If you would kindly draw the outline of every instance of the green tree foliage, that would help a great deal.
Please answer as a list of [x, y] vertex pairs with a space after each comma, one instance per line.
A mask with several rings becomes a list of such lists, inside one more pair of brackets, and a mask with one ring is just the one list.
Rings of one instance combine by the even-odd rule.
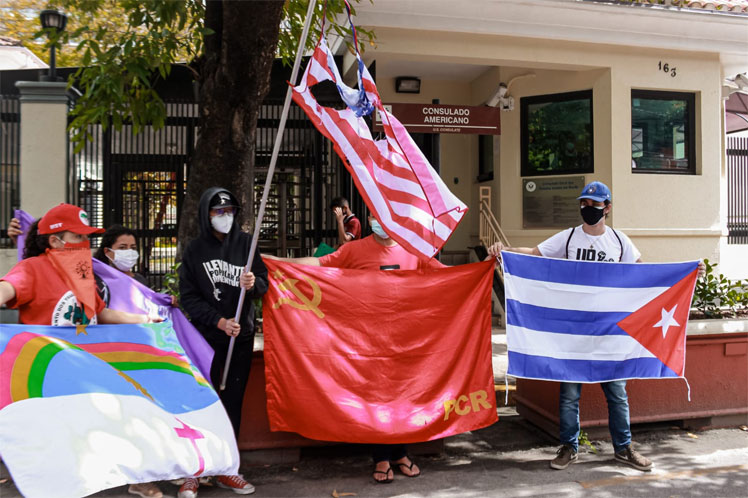
[[[205, 1], [199, 0], [3, 0], [0, 34], [16, 39], [47, 63], [51, 42], [62, 48], [57, 55], [58, 67], [75, 66], [81, 67], [71, 81], [83, 94], [73, 111], [73, 140], [81, 149], [87, 136], [87, 124], [113, 125], [118, 130], [124, 121], [131, 122], [136, 132], [149, 125], [159, 128], [164, 125], [165, 107], [153, 88], [159, 77], [167, 78], [173, 64], [188, 64], [197, 73], [200, 66], [196, 63], [203, 54], [203, 39], [214, 31], [205, 27]], [[295, 54], [308, 6], [308, 0], [289, 0], [284, 3], [283, 18], [279, 25], [278, 55], [288, 62]], [[324, 11], [328, 30], [344, 37], [349, 35], [349, 27], [336, 24], [337, 17], [344, 12], [343, 0], [330, 0], [326, 9], [323, 0], [317, 3], [314, 24], [319, 27]], [[40, 27], [38, 14], [44, 8], [56, 8], [68, 14], [68, 25], [64, 33], [45, 33]], [[361, 48], [373, 39], [373, 32], [359, 28]], [[312, 30], [307, 41], [307, 48], [313, 48], [317, 37]]]
[[[109, 0], [100, 0], [92, 3], [100, 4], [101, 8], [93, 12], [88, 7], [81, 8], [73, 4], [66, 6], [63, 10], [68, 15], [67, 34], [59, 41], [61, 50], [57, 51], [57, 66], [62, 67], [73, 67], [82, 65], [83, 53], [75, 49], [77, 44], [101, 30], [103, 35], [101, 42], [106, 47], [116, 44], [119, 34], [126, 31], [127, 14], [120, 2]], [[0, 35], [15, 39], [45, 62], [49, 63], [49, 43], [47, 35], [41, 30], [39, 14], [45, 8], [61, 8], [61, 2], [54, 2], [47, 0], [3, 0], [0, 4]], [[70, 36], [71, 33], [78, 33], [78, 36]]]
[[[89, 125], [113, 126], [119, 130], [124, 123], [131, 123], [136, 132], [146, 126], [163, 127], [167, 111], [155, 88], [156, 83], [168, 76], [174, 64], [184, 64], [193, 71], [198, 87], [201, 133], [192, 160], [187, 194], [180, 224], [180, 240], [186, 240], [196, 233], [195, 217], [198, 195], [207, 186], [219, 184], [238, 192], [245, 206], [241, 216], [251, 216], [251, 183], [246, 180], [253, 175], [255, 130], [260, 106], [269, 89], [269, 74], [273, 59], [278, 56], [288, 59], [294, 56], [309, 0], [262, 1], [186, 0], [3, 0], [2, 34], [19, 38], [42, 57], [51, 42], [63, 47], [58, 65], [78, 64], [80, 68], [69, 82], [82, 93], [72, 112], [72, 137], [79, 151], [88, 139]], [[345, 10], [344, 0], [319, 0], [306, 48], [315, 46], [322, 17], [327, 16], [327, 30], [343, 35], [348, 34], [347, 19], [341, 26], [334, 22]], [[38, 31], [38, 11], [42, 8], [58, 8], [69, 14], [68, 29], [60, 35]], [[361, 48], [373, 39], [371, 31], [357, 29]]]

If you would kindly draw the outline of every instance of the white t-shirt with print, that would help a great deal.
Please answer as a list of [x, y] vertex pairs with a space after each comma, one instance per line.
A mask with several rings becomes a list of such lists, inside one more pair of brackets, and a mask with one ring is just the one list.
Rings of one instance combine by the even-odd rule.
[[582, 225], [562, 231], [542, 242], [537, 246], [543, 257], [577, 260], [634, 263], [642, 256], [639, 251], [625, 234], [606, 226], [604, 234], [597, 236], [589, 235], [583, 231]]

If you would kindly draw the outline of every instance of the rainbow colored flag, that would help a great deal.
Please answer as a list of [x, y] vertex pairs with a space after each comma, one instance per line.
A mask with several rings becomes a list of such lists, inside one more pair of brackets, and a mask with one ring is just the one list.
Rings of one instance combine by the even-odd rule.
[[125, 484], [203, 475], [234, 474], [238, 471], [239, 456], [231, 424], [214, 389], [185, 352], [170, 322], [145, 325], [106, 325], [66, 327], [3, 324], [0, 328], [0, 453], [21, 493], [28, 497], [82, 496]]

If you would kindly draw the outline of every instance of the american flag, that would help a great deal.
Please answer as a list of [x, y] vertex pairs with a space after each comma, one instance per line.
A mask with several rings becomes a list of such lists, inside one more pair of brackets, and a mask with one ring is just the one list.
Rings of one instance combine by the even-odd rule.
[[[451, 193], [400, 122], [384, 109], [374, 82], [358, 54], [358, 90], [344, 85], [330, 49], [322, 37], [307, 66], [300, 84], [293, 89], [293, 100], [302, 108], [318, 130], [332, 141], [335, 149], [346, 165], [368, 207], [387, 233], [408, 251], [425, 259], [430, 259], [443, 247], [466, 212], [467, 206]], [[347, 109], [339, 110], [321, 106], [311, 92], [311, 87], [327, 79], [336, 85]], [[362, 116], [370, 114], [375, 108], [379, 111], [384, 127], [384, 138], [375, 140]]]

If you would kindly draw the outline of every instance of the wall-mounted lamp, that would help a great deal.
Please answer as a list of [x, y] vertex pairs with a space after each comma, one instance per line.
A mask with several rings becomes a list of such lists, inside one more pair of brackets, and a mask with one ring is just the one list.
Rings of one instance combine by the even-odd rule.
[[413, 93], [417, 94], [420, 93], [420, 79], [416, 77], [408, 77], [402, 76], [396, 78], [396, 89], [395, 89], [397, 93]]

